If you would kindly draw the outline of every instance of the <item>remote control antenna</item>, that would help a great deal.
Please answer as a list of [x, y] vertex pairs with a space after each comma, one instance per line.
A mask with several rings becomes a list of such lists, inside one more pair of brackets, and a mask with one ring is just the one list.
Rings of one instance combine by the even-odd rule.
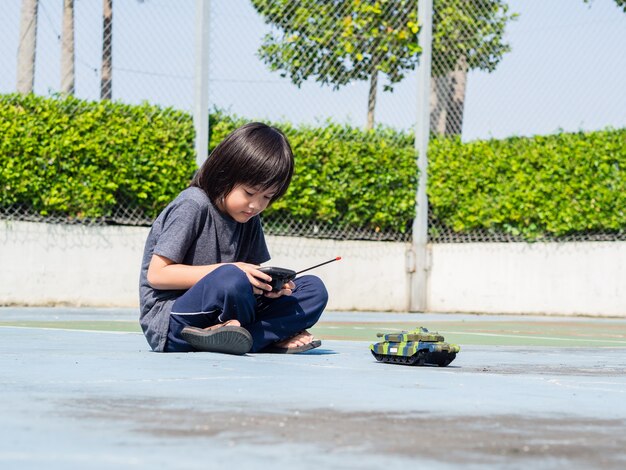
[[341, 260], [341, 256], [338, 256], [338, 257], [311, 267], [305, 269], [296, 273], [296, 275], [297, 275], [304, 272], [321, 266], [335, 261]]

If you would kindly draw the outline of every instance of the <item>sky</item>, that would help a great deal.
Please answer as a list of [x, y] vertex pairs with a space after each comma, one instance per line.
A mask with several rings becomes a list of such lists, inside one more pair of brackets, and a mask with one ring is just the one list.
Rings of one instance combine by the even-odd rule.
[[[512, 48], [492, 74], [473, 70], [468, 76], [463, 139], [468, 140], [573, 131], [626, 127], [626, 14], [616, 7], [613, 0], [595, 0], [589, 5], [580, 0], [509, 0], [510, 10], [519, 14], [518, 19], [507, 26], [506, 38]], [[269, 28], [246, 0], [211, 0], [209, 71], [210, 104], [246, 118], [312, 124], [322, 123], [329, 119], [362, 127], [366, 119], [368, 84], [364, 82], [352, 83], [337, 91], [309, 81], [299, 88], [272, 72], [258, 59], [256, 52]], [[194, 54], [195, 0], [114, 0], [114, 20], [113, 89], [114, 99], [132, 103], [146, 101], [192, 111], [194, 96]], [[102, 0], [76, 0], [76, 95], [85, 99], [98, 99], [102, 33], [101, 24]], [[46, 95], [59, 90], [60, 41], [62, 0], [40, 0], [35, 93]], [[414, 129], [417, 113], [417, 71], [412, 71], [391, 93], [381, 92], [385, 79], [381, 80], [376, 115], [377, 122], [403, 130]], [[3, 13], [0, 17], [0, 93], [15, 92], [16, 63], [21, 0], [2, 0]]]

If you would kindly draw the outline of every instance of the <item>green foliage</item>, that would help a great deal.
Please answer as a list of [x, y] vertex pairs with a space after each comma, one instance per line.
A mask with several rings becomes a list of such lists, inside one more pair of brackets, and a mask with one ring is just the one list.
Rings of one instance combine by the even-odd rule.
[[505, 26], [511, 21], [517, 18], [517, 14], [509, 14], [509, 7], [505, 0], [435, 0], [433, 11], [433, 50], [432, 73], [436, 76], [444, 75], [455, 69], [460, 58], [464, 57], [470, 70], [476, 69], [493, 72], [505, 54], [511, 50], [509, 44], [504, 41]]
[[[412, 137], [408, 134], [381, 127], [368, 131], [329, 122], [323, 127], [302, 126], [297, 128], [283, 122], [275, 125], [287, 134], [295, 156], [295, 174], [288, 192], [263, 213], [266, 220], [279, 219], [288, 216], [298, 222], [310, 221], [382, 231], [406, 232], [410, 227], [415, 211], [415, 192], [417, 181], [416, 157]], [[216, 143], [245, 121], [218, 113], [212, 115], [211, 141]]]
[[337, 88], [354, 80], [368, 80], [376, 70], [385, 73], [391, 84], [399, 82], [404, 76], [404, 71], [415, 67], [420, 49], [417, 44], [417, 13], [415, 0], [401, 0], [369, 2], [358, 0], [342, 0], [330, 2], [317, 0], [252, 0], [253, 5], [266, 21], [280, 30], [276, 35], [267, 34], [259, 51], [260, 58], [274, 71], [281, 70], [283, 76], [289, 76], [292, 82], [298, 86], [311, 76], [315, 76], [317, 81]]
[[577, 232], [596, 231], [616, 231], [626, 229], [626, 129], [583, 133], [564, 133], [556, 135], [470, 142], [463, 145], [458, 138], [442, 138], [432, 141], [429, 150], [429, 201], [436, 217], [459, 233], [481, 228], [521, 235], [529, 239], [539, 239], [545, 235], [561, 236]]
[[[337, 88], [355, 80], [368, 80], [376, 70], [386, 74], [389, 80], [387, 91], [404, 78], [405, 72], [415, 68], [421, 50], [417, 42], [417, 0], [380, 0], [372, 3], [359, 0], [340, 0], [331, 2], [316, 0], [252, 0], [252, 4], [268, 23], [275, 27], [275, 31], [265, 36], [258, 55], [274, 71], [278, 71], [299, 86], [310, 77], [316, 77], [317, 81]], [[433, 75], [444, 75], [455, 68], [461, 56], [465, 57], [469, 68], [493, 71], [510, 47], [504, 40], [505, 26], [518, 15], [509, 13], [509, 8], [505, 0], [435, 0], [433, 23]]]
[[[108, 217], [119, 204], [152, 219], [187, 185], [195, 169], [192, 120], [188, 114], [147, 105], [134, 106], [108, 102], [92, 103], [70, 98], [44, 98], [31, 95], [0, 95], [0, 207], [22, 205], [43, 214], [64, 214], [70, 218]], [[439, 221], [459, 232], [483, 229], [513, 233], [532, 240], [581, 232], [626, 230], [626, 129], [461, 143], [459, 138], [434, 138], [429, 148], [429, 199], [432, 210]], [[414, 216], [417, 173], [412, 135], [381, 127], [368, 131], [329, 122], [319, 127], [275, 124], [287, 134], [296, 158], [296, 171], [288, 193], [265, 212], [265, 218], [278, 220], [287, 217], [296, 222], [310, 221], [382, 231], [406, 232]], [[212, 146], [246, 121], [217, 111], [210, 116]]]
[[284, 199], [276, 202], [271, 210], [278, 212], [289, 213], [297, 220], [314, 220], [369, 228], [376, 231], [385, 230], [404, 232], [409, 228], [415, 212], [415, 190], [417, 182], [417, 171], [415, 153], [411, 138], [389, 129], [380, 128], [370, 132], [330, 123], [322, 129], [307, 127], [286, 130], [296, 154], [296, 176]]
[[59, 213], [72, 218], [89, 218], [106, 217], [121, 202], [151, 218], [187, 184], [195, 168], [193, 140], [194, 132], [191, 118], [187, 114], [146, 104], [135, 106], [106, 101], [88, 102], [71, 97], [44, 98], [33, 95], [0, 95], [0, 206], [22, 205], [43, 215]]

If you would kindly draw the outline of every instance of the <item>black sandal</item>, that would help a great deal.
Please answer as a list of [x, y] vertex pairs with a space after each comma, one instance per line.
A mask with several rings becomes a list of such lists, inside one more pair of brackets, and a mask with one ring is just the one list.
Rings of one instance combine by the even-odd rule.
[[253, 342], [251, 335], [244, 327], [226, 325], [211, 329], [204, 329], [188, 326], [184, 328], [181, 333], [182, 338], [199, 351], [223, 353], [227, 354], [242, 355], [247, 353], [251, 350]]

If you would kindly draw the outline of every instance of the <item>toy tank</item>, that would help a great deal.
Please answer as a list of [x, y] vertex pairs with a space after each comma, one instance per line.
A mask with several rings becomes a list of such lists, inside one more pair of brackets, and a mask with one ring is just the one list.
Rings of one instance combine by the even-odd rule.
[[376, 361], [408, 365], [429, 365], [447, 366], [453, 361], [460, 350], [460, 346], [444, 342], [444, 337], [435, 332], [430, 332], [425, 328], [419, 327], [409, 332], [405, 331], [385, 334], [377, 332], [377, 337], [383, 338], [383, 341], [370, 345], [370, 349]]

